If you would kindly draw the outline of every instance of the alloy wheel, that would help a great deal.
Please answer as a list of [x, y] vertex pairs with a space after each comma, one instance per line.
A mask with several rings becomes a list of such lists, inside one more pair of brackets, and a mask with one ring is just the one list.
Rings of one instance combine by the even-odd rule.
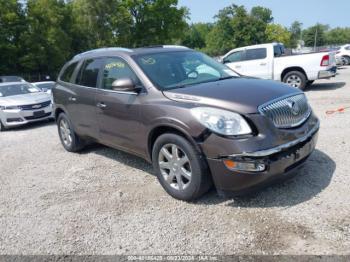
[[72, 143], [72, 133], [68, 123], [66, 119], [61, 119], [59, 127], [60, 127], [60, 132], [62, 140], [65, 145], [65, 146], [70, 147]]
[[192, 172], [189, 158], [183, 150], [178, 146], [174, 144], [165, 144], [159, 152], [158, 162], [161, 173], [166, 183], [167, 183], [173, 188], [177, 190], [185, 190], [189, 185], [191, 181], [192, 176]]
[[287, 78], [286, 83], [289, 85], [296, 88], [300, 88], [302, 83], [302, 79], [299, 76], [295, 75], [291, 75]]

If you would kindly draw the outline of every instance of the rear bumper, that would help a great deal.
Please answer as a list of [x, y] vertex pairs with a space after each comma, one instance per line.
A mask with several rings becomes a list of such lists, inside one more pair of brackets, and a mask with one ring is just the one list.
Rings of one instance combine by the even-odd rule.
[[[235, 154], [217, 159], [207, 159], [217, 190], [223, 194], [238, 195], [245, 194], [272, 183], [273, 181], [286, 179], [296, 174], [296, 170], [301, 166], [314, 150], [317, 142], [319, 126], [318, 122], [306, 135], [295, 140], [270, 149], [246, 153]], [[223, 162], [226, 159], [231, 159], [235, 161], [264, 164], [266, 168], [261, 172], [251, 172], [235, 171], [229, 170]]]
[[331, 68], [326, 70], [322, 70], [318, 72], [318, 79], [325, 79], [330, 78], [335, 76], [337, 71], [337, 67], [335, 66]]

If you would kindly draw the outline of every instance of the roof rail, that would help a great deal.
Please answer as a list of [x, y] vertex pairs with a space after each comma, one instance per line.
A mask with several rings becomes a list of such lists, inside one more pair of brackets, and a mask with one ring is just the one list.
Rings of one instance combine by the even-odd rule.
[[105, 48], [100, 48], [91, 50], [81, 53], [78, 54], [74, 56], [74, 59], [90, 53], [100, 52], [105, 51], [119, 51], [130, 52], [134, 52], [131, 49], [119, 47], [103, 47]]
[[144, 48], [179, 48], [188, 49], [188, 47], [177, 45], [153, 45], [151, 46], [141, 47], [141, 49]]
[[190, 49], [188, 47], [179, 45], [163, 45], [163, 48], [177, 48], [186, 49]]

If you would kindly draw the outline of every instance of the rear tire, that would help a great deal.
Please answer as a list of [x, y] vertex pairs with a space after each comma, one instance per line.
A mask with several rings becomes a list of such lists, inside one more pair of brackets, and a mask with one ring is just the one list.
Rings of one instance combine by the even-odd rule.
[[200, 197], [212, 187], [212, 181], [208, 167], [203, 155], [195, 149], [195, 147], [187, 140], [181, 136], [170, 133], [166, 133], [157, 138], [154, 144], [152, 152], [152, 159], [154, 170], [161, 185], [168, 194], [177, 199], [185, 201], [191, 201]]
[[305, 90], [307, 83], [307, 78], [304, 73], [303, 73], [299, 71], [289, 71], [283, 78], [283, 82], [295, 88], [298, 88], [302, 90]]
[[57, 122], [59, 136], [62, 144], [65, 149], [70, 152], [77, 152], [81, 150], [85, 145], [83, 139], [78, 136], [74, 131], [73, 126], [71, 122], [65, 113], [61, 113], [58, 117]]
[[346, 56], [343, 56], [343, 57], [345, 61], [345, 65], [350, 65], [350, 57]]

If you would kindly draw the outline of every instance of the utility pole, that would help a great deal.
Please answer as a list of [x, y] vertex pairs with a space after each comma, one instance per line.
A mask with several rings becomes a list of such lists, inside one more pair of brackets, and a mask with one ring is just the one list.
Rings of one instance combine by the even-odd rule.
[[314, 52], [316, 52], [317, 40], [318, 28], [316, 27], [315, 37], [314, 42]]

